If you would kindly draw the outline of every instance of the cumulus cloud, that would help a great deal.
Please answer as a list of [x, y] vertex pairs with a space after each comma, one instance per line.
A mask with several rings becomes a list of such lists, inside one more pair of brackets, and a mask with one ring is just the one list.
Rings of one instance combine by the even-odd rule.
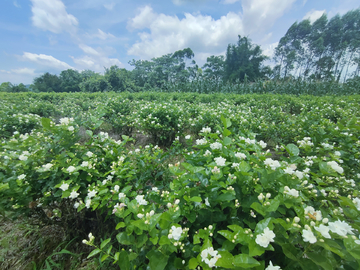
[[279, 42], [274, 42], [276, 43], [273, 43], [265, 45], [262, 46], [263, 54], [271, 58], [274, 56], [275, 48], [277, 47], [278, 43]]
[[88, 37], [93, 38], [97, 38], [103, 40], [112, 39], [110, 38], [115, 38], [115, 36], [110, 33], [106, 33], [104, 32], [100, 29], [98, 29], [98, 31], [96, 33], [92, 34], [87, 34]]
[[244, 26], [247, 31], [247, 34], [251, 34], [255, 32], [264, 32], [274, 24], [276, 20], [282, 16], [292, 5], [296, 0], [242, 0], [243, 14], [243, 20]]
[[11, 72], [18, 74], [24, 74], [31, 75], [35, 75], [35, 69], [25, 68], [20, 68], [18, 69], [11, 69]]
[[78, 23], [77, 19], [72, 15], [67, 13], [65, 6], [61, 0], [31, 0], [32, 4], [32, 14], [33, 12], [32, 21], [33, 25], [43, 30], [50, 31], [54, 33], [68, 32], [72, 33], [76, 31]]
[[326, 13], [326, 10], [315, 10], [313, 9], [307, 13], [303, 18], [303, 20], [308, 19], [309, 19], [312, 24], [314, 22], [319, 18], [325, 13]]
[[241, 15], [230, 11], [227, 15], [216, 20], [211, 17], [198, 14], [194, 15], [187, 13], [184, 14], [184, 18], [180, 19], [176, 16], [171, 16], [163, 14], [158, 14], [154, 12], [150, 6], [145, 6], [140, 10], [139, 14], [128, 22], [128, 29], [142, 29], [146, 28], [150, 30], [150, 33], [145, 31], [138, 34], [140, 39], [128, 50], [128, 54], [148, 58], [156, 57], [188, 47], [195, 51], [200, 51], [206, 53], [217, 53], [222, 50], [231, 42], [236, 42], [238, 34], [244, 34]]
[[80, 44], [79, 47], [86, 55], [79, 57], [71, 57], [76, 65], [81, 69], [88, 69], [93, 70], [97, 72], [101, 72], [104, 71], [104, 67], [109, 67], [115, 65], [121, 67], [124, 65], [116, 58], [111, 58], [107, 55], [110, 53], [99, 48], [95, 49], [89, 46], [84, 44]]
[[26, 52], [25, 51], [21, 57], [22, 60], [33, 62], [40, 65], [52, 68], [57, 70], [74, 69], [73, 67], [64, 62], [57, 59], [50, 55], [41, 54], [37, 54]]

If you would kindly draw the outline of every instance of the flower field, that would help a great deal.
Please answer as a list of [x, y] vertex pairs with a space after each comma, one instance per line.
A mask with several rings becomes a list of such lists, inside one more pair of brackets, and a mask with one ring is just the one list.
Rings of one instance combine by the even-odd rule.
[[[144, 92], [138, 93], [55, 94], [51, 93], [0, 94], [0, 214], [15, 218], [34, 217], [40, 226], [58, 226], [64, 233], [66, 240], [77, 242], [83, 247], [82, 256], [94, 261], [99, 269], [254, 269], [258, 270], [291, 269], [360, 269], [360, 196], [359, 192], [360, 170], [360, 96], [301, 96], [266, 94], [213, 94]], [[56, 256], [49, 256], [36, 264], [39, 269], [69, 269], [59, 262], [73, 259], [75, 250], [63, 250]]]

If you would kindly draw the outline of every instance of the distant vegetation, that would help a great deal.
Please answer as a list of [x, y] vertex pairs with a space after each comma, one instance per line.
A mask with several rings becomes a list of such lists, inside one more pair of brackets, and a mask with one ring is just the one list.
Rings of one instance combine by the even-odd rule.
[[[310, 84], [310, 88], [323, 88], [325, 92], [316, 90], [314, 94], [332, 94], [340, 92], [343, 94], [358, 93], [360, 66], [360, 8], [348, 12], [342, 16], [337, 15], [328, 20], [326, 13], [312, 23], [308, 19], [294, 23], [280, 40], [272, 59], [262, 54], [260, 46], [255, 44], [247, 37], [240, 36], [237, 43], [228, 45], [225, 56], [210, 56], [201, 68], [195, 63], [193, 50], [187, 48], [149, 60], [133, 60], [128, 63], [134, 68], [129, 70], [115, 66], [105, 69], [104, 75], [89, 70], [79, 71], [70, 69], [62, 71], [59, 76], [46, 73], [34, 79], [33, 83], [28, 88], [24, 84], [14, 85], [6, 81], [0, 85], [0, 92], [23, 92], [27, 91], [38, 92], [132, 92], [148, 91], [179, 92], [188, 91], [202, 93], [229, 92], [235, 93], [272, 92], [280, 93], [277, 89], [279, 82], [286, 82], [301, 87], [295, 90], [286, 83], [281, 91], [299, 94], [303, 92], [302, 86]], [[275, 62], [274, 69], [264, 64], [267, 59]], [[327, 83], [319, 86], [319, 82]], [[258, 85], [263, 85], [261, 90]], [[258, 83], [254, 85], [250, 84], [254, 82]]]

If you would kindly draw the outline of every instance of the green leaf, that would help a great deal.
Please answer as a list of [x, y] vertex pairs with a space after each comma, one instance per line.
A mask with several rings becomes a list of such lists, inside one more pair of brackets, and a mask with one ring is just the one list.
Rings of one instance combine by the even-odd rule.
[[49, 129], [51, 128], [50, 123], [51, 125], [51, 119], [47, 118], [41, 118], [41, 123], [44, 129]]
[[189, 262], [189, 269], [196, 269], [197, 265], [198, 267], [198, 262], [196, 258], [191, 258]]
[[111, 240], [111, 238], [109, 238], [103, 241], [102, 242], [100, 246], [100, 249], [103, 249]]
[[298, 156], [300, 151], [299, 152], [299, 148], [294, 144], [288, 144], [285, 148], [287, 152], [288, 152], [290, 156]]
[[116, 263], [119, 259], [119, 254], [121, 253], [117, 252], [116, 252], [114, 256], [114, 263]]
[[264, 229], [268, 226], [271, 220], [270, 216], [269, 218], [267, 218], [262, 220], [258, 223], [257, 223], [255, 231], [256, 234], [260, 234], [263, 233]]
[[121, 270], [130, 270], [130, 264], [129, 257], [127, 251], [124, 250], [120, 252], [119, 256], [118, 265], [119, 265]]
[[260, 265], [260, 263], [256, 260], [250, 256], [246, 254], [241, 254], [234, 256], [234, 265], [239, 267], [246, 268], [250, 268], [255, 267]]
[[168, 256], [164, 255], [164, 254], [157, 250], [152, 250], [148, 252], [146, 256], [149, 260], [149, 266], [151, 270], [161, 270], [165, 269], [165, 267], [168, 261]]
[[242, 172], [248, 172], [251, 168], [249, 164], [245, 161], [241, 161], [243, 162], [240, 162], [239, 166], [239, 170]]
[[101, 262], [105, 261], [109, 256], [108, 254], [104, 254], [101, 258]]
[[97, 248], [98, 249], [93, 250], [88, 256], [87, 258], [89, 258], [101, 252], [101, 250]]
[[133, 235], [127, 235], [126, 232], [122, 232], [118, 234], [117, 233], [116, 239], [117, 237], [118, 242], [124, 245], [130, 245], [134, 244], [135, 238]]
[[353, 239], [351, 238], [348, 238], [344, 239], [344, 244], [346, 249], [356, 260], [360, 260], [360, 245], [355, 243]]
[[226, 146], [231, 144], [232, 142], [231, 138], [229, 137], [225, 137], [223, 140], [224, 145], [226, 145]]
[[223, 135], [222, 133], [223, 137], [227, 137], [232, 134], [231, 133], [228, 129], [225, 128], [223, 131]]
[[223, 124], [224, 128], [228, 128], [232, 125], [230, 119], [228, 118], [223, 117], [225, 116], [221, 116], [221, 120]]
[[252, 203], [250, 207], [255, 210], [255, 211], [263, 216], [265, 216], [266, 215], [264, 209], [264, 208], [259, 202], [255, 202], [253, 203]]
[[222, 267], [227, 269], [231, 269], [234, 268], [233, 261], [234, 261], [234, 257], [233, 256], [230, 252], [226, 251], [219, 251], [219, 253], [221, 256], [216, 263], [216, 266]]
[[86, 130], [86, 134], [90, 137], [94, 136], [93, 135], [93, 132], [90, 130]]
[[123, 222], [119, 222], [116, 227], [115, 229], [117, 230], [126, 226], [127, 225]]
[[231, 201], [235, 199], [236, 198], [234, 194], [230, 193], [225, 193], [220, 195], [219, 195], [216, 200], [219, 201]]
[[190, 201], [198, 202], [202, 202], [202, 201], [201, 197], [195, 196], [193, 197], [192, 198], [191, 196]]

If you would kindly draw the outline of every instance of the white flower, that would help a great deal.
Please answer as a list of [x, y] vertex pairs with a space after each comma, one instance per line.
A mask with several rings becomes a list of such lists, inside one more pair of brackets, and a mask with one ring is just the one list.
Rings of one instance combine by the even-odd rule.
[[341, 236], [345, 237], [348, 234], [355, 234], [352, 232], [353, 228], [351, 226], [344, 221], [336, 220], [338, 221], [333, 222], [329, 222], [329, 227], [332, 232], [336, 233]]
[[89, 164], [89, 162], [87, 161], [83, 161], [81, 165], [83, 167], [87, 167]]
[[61, 118], [60, 120], [60, 124], [63, 125], [67, 125], [71, 122], [75, 120], [73, 118], [69, 118], [65, 117], [66, 118]]
[[216, 162], [217, 166], [225, 166], [225, 161], [227, 160], [222, 157], [216, 157], [218, 158], [214, 158], [215, 162]]
[[354, 200], [353, 198], [353, 202], [357, 209], [358, 210], [360, 211], [360, 199], [359, 198], [355, 198]]
[[306, 229], [305, 231], [305, 229], [302, 231], [303, 239], [306, 243], [307, 242], [312, 243], [312, 244], [316, 242], [317, 242], [317, 240], [315, 236], [311, 230], [310, 229]]
[[48, 163], [44, 165], [41, 166], [45, 169], [42, 170], [46, 171], [49, 171], [53, 165], [54, 164]]
[[210, 133], [211, 132], [211, 128], [209, 127], [203, 127], [201, 131], [200, 129], [200, 133]]
[[120, 192], [118, 196], [120, 201], [122, 199], [127, 197], [126, 196], [125, 194], [121, 192], [121, 194]]
[[253, 139], [246, 138], [245, 141], [245, 143], [250, 144], [254, 144], [257, 142], [255, 141], [257, 140]]
[[270, 168], [273, 170], [277, 170], [275, 169], [281, 166], [281, 164], [279, 162], [279, 161], [271, 159], [272, 158], [267, 158], [264, 162], [264, 164], [270, 166]]
[[70, 126], [69, 125], [68, 130], [72, 132], [73, 130], [74, 132], [74, 127], [72, 126]]
[[136, 199], [137, 203], [140, 205], [146, 205], [149, 203], [144, 199], [144, 195], [137, 195], [135, 199]]
[[217, 142], [210, 144], [210, 148], [214, 150], [214, 149], [218, 149], [221, 150], [222, 148], [222, 144], [218, 142]]
[[257, 235], [256, 240], [255, 240], [257, 244], [265, 248], [267, 248], [270, 242], [274, 242], [274, 239], [272, 239], [276, 236], [272, 230], [271, 231], [268, 227], [266, 228], [265, 228], [262, 234]]
[[183, 231], [181, 227], [177, 227], [173, 226], [171, 227], [172, 233], [171, 232], [173, 239], [178, 241], [179, 239], [180, 241], [181, 236]]
[[26, 175], [24, 174], [22, 174], [18, 176], [18, 179], [21, 180], [25, 179]]
[[330, 228], [322, 224], [321, 223], [318, 227], [314, 227], [316, 231], [320, 232], [322, 236], [326, 238], [331, 239], [331, 237], [329, 233]]
[[187, 139], [187, 140], [191, 138], [191, 135], [187, 135], [186, 134], [185, 139]]
[[242, 153], [238, 152], [236, 154], [235, 152], [235, 157], [239, 158], [240, 159], [246, 159], [246, 155]]
[[289, 166], [289, 168], [288, 166], [285, 170], [284, 168], [284, 173], [287, 174], [293, 175], [292, 174], [294, 173], [294, 169], [293, 168]]
[[69, 184], [65, 183], [63, 183], [60, 187], [60, 189], [64, 191], [68, 190], [69, 186]]
[[201, 253], [201, 255], [202, 261], [206, 263], [210, 268], [215, 267], [215, 265], [218, 259], [221, 258], [221, 255], [217, 253], [219, 252], [215, 250], [214, 251], [213, 247], [208, 247], [210, 248], [204, 249]]
[[341, 174], [342, 172], [343, 174], [344, 170], [341, 166], [340, 167], [336, 161], [329, 161], [331, 162], [327, 162], [327, 165], [331, 167], [332, 169]]
[[304, 175], [304, 173], [300, 171], [296, 170], [294, 173], [294, 175], [295, 175], [300, 179], [302, 179]]
[[152, 187], [152, 191], [157, 192], [160, 190], [156, 187]]
[[210, 152], [212, 151], [206, 150], [204, 154], [205, 157], [211, 156], [212, 153]]
[[25, 161], [29, 158], [25, 155], [23, 154], [19, 156], [19, 160]]
[[91, 157], [93, 156], [93, 153], [89, 151], [86, 153], [86, 156]]
[[292, 196], [296, 198], [299, 197], [299, 191], [298, 191], [295, 189], [291, 189], [287, 188], [287, 191], [285, 188], [284, 193], [291, 196]]
[[74, 204], [74, 208], [77, 209], [79, 207], [80, 203], [79, 202], [75, 202]]
[[264, 148], [267, 146], [267, 142], [266, 144], [265, 142], [261, 140], [258, 142], [261, 147]]
[[231, 167], [233, 168], [237, 168], [241, 165], [238, 163], [233, 163]]
[[97, 191], [95, 190], [90, 190], [92, 191], [88, 190], [88, 197], [91, 198], [96, 196]]
[[202, 139], [197, 139], [196, 141], [196, 145], [203, 145], [207, 143], [206, 139], [204, 138]]
[[205, 205], [209, 207], [210, 207], [210, 202], [209, 204], [208, 198], [205, 198]]
[[78, 197], [79, 193], [77, 193], [74, 189], [70, 194], [69, 198], [72, 199], [74, 199]]
[[138, 216], [137, 217], [140, 219], [141, 219], [145, 216], [144, 215], [140, 213], [136, 215]]
[[75, 171], [77, 169], [73, 166], [69, 166], [67, 169], [68, 172], [71, 173]]
[[90, 208], [91, 203], [91, 199], [87, 199], [85, 204], [86, 208]]
[[336, 151], [333, 153], [337, 156], [341, 156], [341, 152], [337, 151]]
[[118, 192], [120, 187], [117, 185], [115, 185], [114, 188], [115, 192]]
[[270, 260], [268, 267], [264, 270], [281, 270], [280, 266], [273, 266], [272, 262]]

